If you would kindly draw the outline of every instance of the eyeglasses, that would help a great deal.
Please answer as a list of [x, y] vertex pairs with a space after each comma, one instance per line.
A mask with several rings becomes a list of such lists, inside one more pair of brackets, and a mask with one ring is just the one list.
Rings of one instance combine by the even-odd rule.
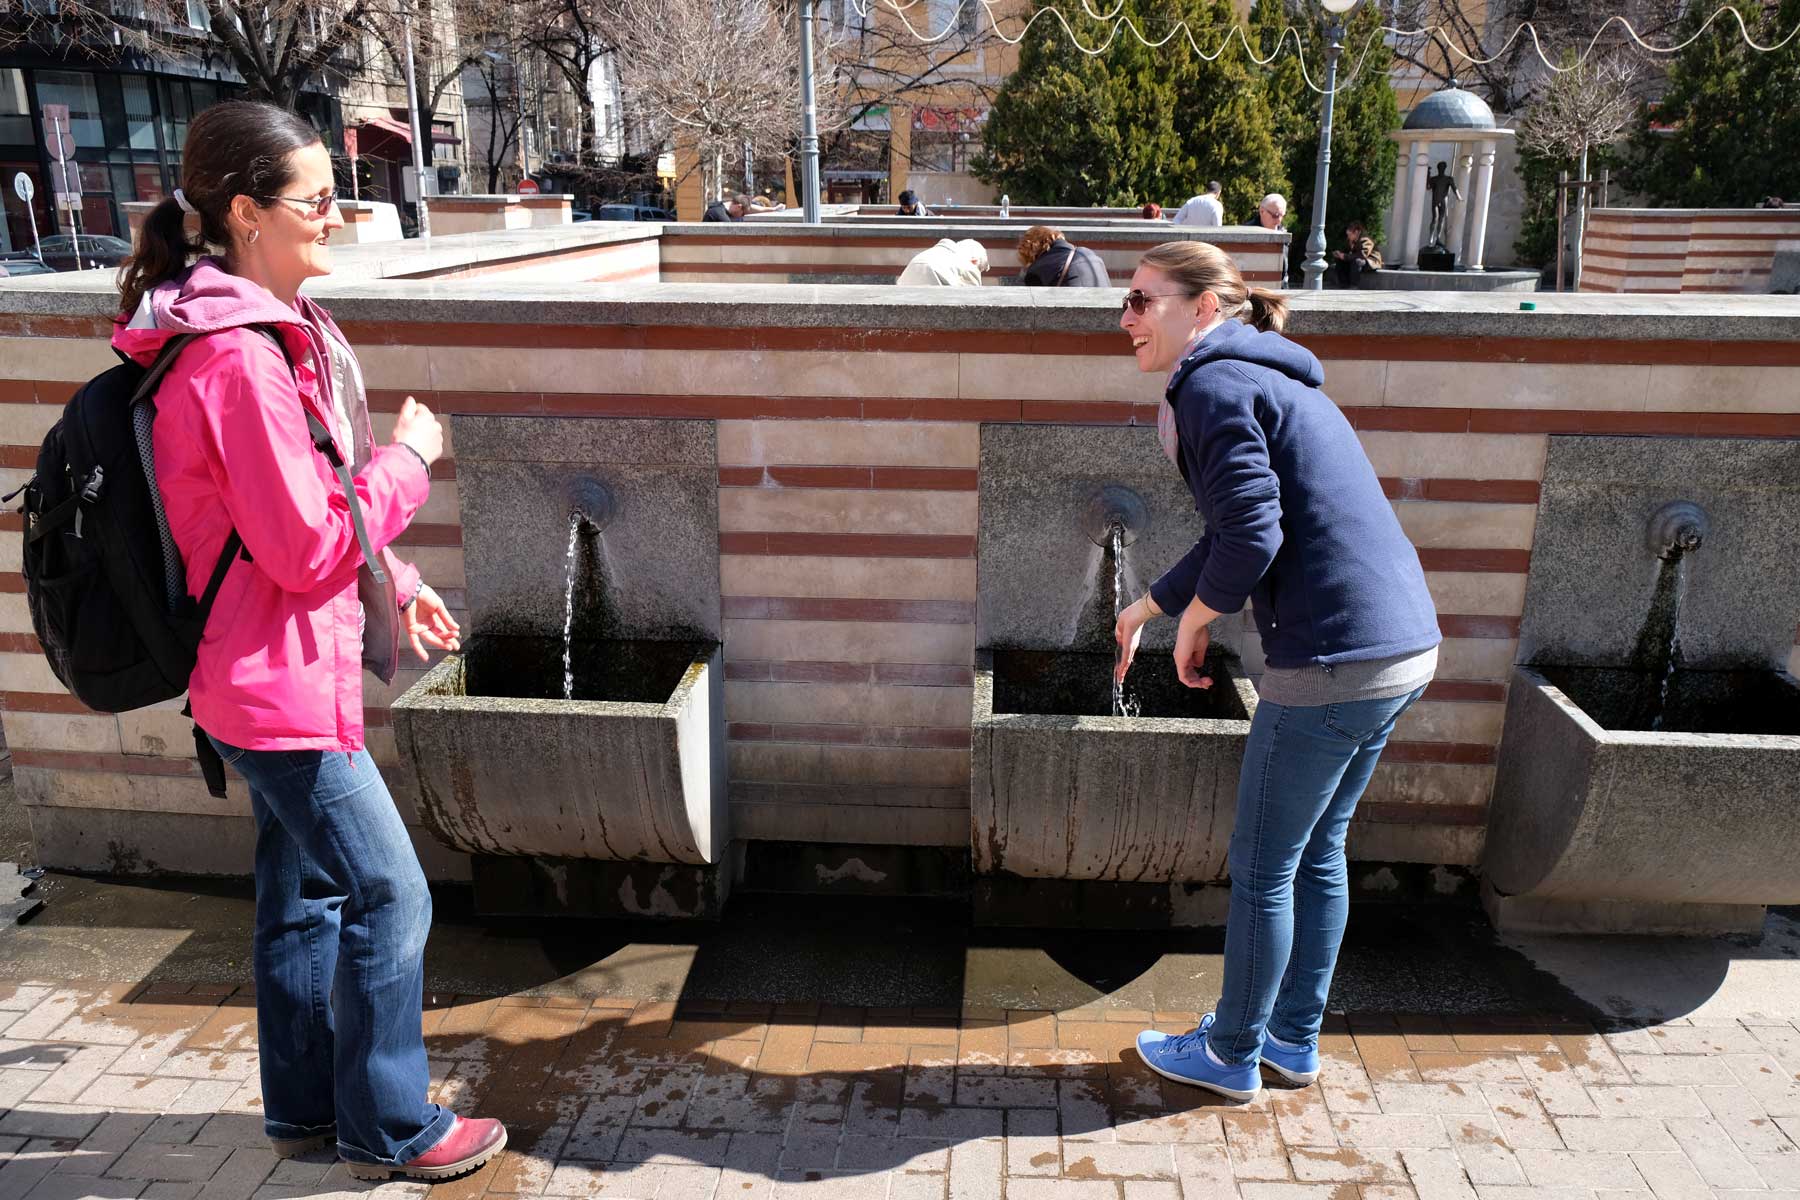
[[1150, 300], [1158, 298], [1183, 296], [1185, 293], [1147, 293], [1140, 289], [1133, 289], [1125, 295], [1122, 304], [1122, 311], [1127, 308], [1135, 314], [1143, 316]]
[[305, 198], [274, 195], [259, 196], [258, 199], [270, 201], [280, 200], [305, 206], [311, 210], [311, 216], [324, 218], [338, 201], [338, 193], [333, 188], [318, 196]]

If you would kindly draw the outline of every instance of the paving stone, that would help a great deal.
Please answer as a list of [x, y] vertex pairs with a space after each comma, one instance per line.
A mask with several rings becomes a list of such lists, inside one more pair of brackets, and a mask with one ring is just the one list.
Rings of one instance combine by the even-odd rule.
[[[948, 1200], [948, 1174], [899, 1173], [891, 1177], [888, 1200]], [[718, 1195], [722, 1198], [729, 1197], [733, 1200], [738, 1200], [739, 1193], [733, 1192], [729, 1180], [722, 1180]]]
[[1716, 1188], [1755, 1188], [1761, 1186], [1761, 1175], [1732, 1141], [1721, 1124], [1711, 1118], [1700, 1120], [1671, 1120], [1665, 1123], [1669, 1132], [1709, 1186]]
[[1621, 1057], [1620, 1061], [1630, 1073], [1634, 1083], [1643, 1085], [1688, 1086], [1730, 1084], [1736, 1082], [1729, 1071], [1709, 1056], [1671, 1055], [1632, 1055]]
[[60, 1104], [79, 1103], [82, 1093], [99, 1080], [124, 1052], [122, 1047], [109, 1045], [76, 1047], [33, 1093], [33, 1099], [36, 1104], [56, 1103]]
[[191, 1080], [144, 1076], [102, 1075], [81, 1093], [79, 1103], [115, 1110], [139, 1110], [162, 1112], [174, 1104], [191, 1085]]
[[1375, 1093], [1383, 1113], [1399, 1115], [1414, 1114], [1486, 1114], [1490, 1109], [1479, 1084], [1450, 1083], [1398, 1083], [1377, 1081], [1375, 1085]]
[[92, 1133], [106, 1114], [89, 1106], [33, 1103], [30, 1107], [13, 1110], [0, 1119], [0, 1134], [21, 1136], [37, 1139], [68, 1139], [79, 1141]]
[[14, 1150], [0, 1168], [0, 1196], [12, 1200], [17, 1197], [22, 1197], [53, 1171], [60, 1161], [76, 1148], [77, 1143], [73, 1139], [33, 1138]]
[[1398, 1151], [1420, 1200], [1475, 1200], [1475, 1193], [1456, 1154], [1450, 1150], [1403, 1147]]
[[1574, 1186], [1589, 1188], [1636, 1188], [1644, 1186], [1642, 1177], [1626, 1153], [1580, 1153], [1571, 1151], [1521, 1149], [1514, 1153], [1530, 1184], [1537, 1187]]
[[1221, 1113], [1221, 1122], [1225, 1131], [1227, 1149], [1235, 1176], [1241, 1180], [1283, 1180], [1291, 1177], [1285, 1152], [1272, 1117], [1266, 1114], [1236, 1111]]
[[1104, 1091], [1094, 1083], [1083, 1080], [1059, 1080], [1057, 1084], [1062, 1133], [1065, 1139], [1115, 1141], [1110, 1111]]
[[1471, 1183], [1503, 1185], [1524, 1184], [1526, 1180], [1512, 1150], [1506, 1145], [1495, 1117], [1487, 1114], [1445, 1115], [1442, 1121], [1451, 1140], [1451, 1145]]
[[1288, 1147], [1289, 1162], [1296, 1179], [1305, 1182], [1405, 1183], [1408, 1177], [1397, 1151], [1389, 1149], [1367, 1149], [1332, 1145], [1319, 1147], [1293, 1146]]
[[1660, 1151], [1678, 1148], [1660, 1121], [1640, 1118], [1556, 1118], [1555, 1124], [1566, 1145], [1573, 1151]]
[[1231, 1196], [1237, 1187], [1233, 1166], [1225, 1146], [1176, 1144], [1173, 1149], [1177, 1175], [1187, 1197]]
[[1010, 1200], [1029, 1194], [1018, 1190], [1031, 1185], [1053, 1181], [1022, 1178], [1011, 1181], [1005, 1179], [1005, 1153], [1002, 1139], [985, 1138], [952, 1144], [950, 1148], [947, 1190], [949, 1200], [999, 1200], [1005, 1187], [1010, 1193]]
[[1770, 1188], [1791, 1188], [1800, 1180], [1800, 1155], [1787, 1153], [1773, 1154], [1756, 1152], [1745, 1155], [1762, 1175], [1766, 1186]]
[[[1006, 1192], [1007, 1200], [1118, 1200], [1120, 1193], [1117, 1185], [1109, 1181], [1090, 1181], [1035, 1179], [1020, 1179], [1009, 1182]], [[953, 1191], [951, 1200], [960, 1200]]]
[[1488, 1083], [1480, 1085], [1504, 1141], [1510, 1148], [1562, 1149], [1564, 1143], [1531, 1087], [1523, 1084]]
[[187, 1081], [189, 1085], [174, 1102], [167, 1106], [167, 1112], [175, 1114], [210, 1114], [225, 1108], [240, 1089], [241, 1085], [228, 1081]]
[[1026, 1108], [1034, 1107], [1054, 1109], [1058, 1104], [1056, 1081], [1048, 1079], [992, 1076], [958, 1076], [954, 1092], [954, 1102], [962, 1106], [979, 1107]]
[[839, 1129], [825, 1128], [820, 1130], [790, 1131], [783, 1142], [780, 1163], [780, 1169], [816, 1169], [827, 1170], [835, 1168], [839, 1143], [844, 1135]]
[[140, 1195], [140, 1200], [197, 1200], [202, 1191], [202, 1185], [167, 1181], [151, 1182]]
[[883, 1174], [863, 1174], [833, 1171], [812, 1171], [793, 1173], [784, 1171], [777, 1179], [771, 1194], [774, 1200], [885, 1200], [888, 1193], [888, 1177]]
[[1696, 1169], [1693, 1163], [1682, 1153], [1654, 1153], [1638, 1152], [1631, 1155], [1633, 1164], [1644, 1178], [1657, 1200], [1711, 1200], [1712, 1190]]
[[996, 1109], [973, 1108], [909, 1108], [901, 1110], [897, 1135], [902, 1138], [938, 1138], [958, 1141], [998, 1136], [1004, 1131], [1002, 1113]]
[[1125, 1200], [1182, 1200], [1182, 1187], [1177, 1181], [1160, 1181], [1128, 1180], [1123, 1183], [1123, 1193]]
[[197, 1145], [231, 1147], [266, 1147], [269, 1141], [262, 1116], [222, 1113], [213, 1115], [195, 1114], [163, 1116], [150, 1130], [145, 1140], [176, 1142], [192, 1141]]
[[[1697, 1119], [1707, 1117], [1708, 1110], [1690, 1086], [1646, 1086], [1596, 1087], [1590, 1086], [1588, 1091], [1602, 1117], [1688, 1118]], [[1667, 1056], [1674, 1059], [1684, 1056]]]
[[1061, 1144], [1058, 1135], [1059, 1124], [1057, 1112], [1041, 1109], [1008, 1110], [1005, 1116], [1005, 1173], [1010, 1176], [1057, 1177], [1061, 1170]]
[[1064, 1147], [1063, 1177], [1073, 1179], [1173, 1179], [1176, 1175], [1172, 1148], [1164, 1144], [1089, 1143], [1066, 1143]]
[[1360, 1191], [1355, 1185], [1345, 1184], [1254, 1181], [1239, 1184], [1239, 1194], [1246, 1200], [1349, 1200], [1350, 1194]]
[[27, 1200], [131, 1200], [141, 1194], [147, 1186], [147, 1182], [112, 1179], [97, 1179], [59, 1173], [48, 1176], [25, 1194]]
[[622, 1162], [640, 1161], [681, 1165], [724, 1166], [730, 1134], [726, 1132], [656, 1128], [658, 1129], [627, 1129], [610, 1159]]
[[190, 1145], [140, 1145], [120, 1156], [108, 1173], [117, 1178], [187, 1182], [206, 1182], [215, 1175], [234, 1151], [227, 1148]]
[[1338, 1138], [1343, 1145], [1382, 1148], [1423, 1148], [1448, 1147], [1449, 1143], [1442, 1124], [1437, 1117], [1426, 1115], [1384, 1115], [1348, 1114], [1333, 1118]]
[[836, 1166], [843, 1170], [872, 1171], [894, 1171], [907, 1170], [940, 1173], [949, 1171], [949, 1140], [915, 1138], [894, 1138], [847, 1134], [840, 1140]]
[[1226, 1140], [1221, 1116], [1217, 1112], [1202, 1108], [1183, 1112], [1144, 1115], [1120, 1113], [1114, 1129], [1115, 1140], [1119, 1142], [1188, 1143], [1223, 1145]]

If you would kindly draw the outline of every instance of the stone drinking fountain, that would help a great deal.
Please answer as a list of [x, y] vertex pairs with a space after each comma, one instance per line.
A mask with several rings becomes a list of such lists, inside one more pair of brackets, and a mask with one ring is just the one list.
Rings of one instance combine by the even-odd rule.
[[1516, 670], [1511, 681], [1486, 842], [1483, 895], [1496, 925], [1510, 931], [1760, 933], [1767, 905], [1800, 903], [1800, 683], [1784, 669], [1800, 613], [1800, 442], [1571, 436], [1550, 438]]
[[1149, 624], [1121, 696], [1112, 687], [1114, 613], [1191, 548], [1203, 528], [1185, 484], [1159, 451], [1154, 429], [988, 425], [981, 432], [978, 646], [973, 709], [972, 850], [977, 918], [986, 923], [1055, 923], [1079, 911], [1080, 923], [1143, 926], [1209, 924], [1222, 916], [1225, 875], [1239, 769], [1256, 697], [1235, 652], [1235, 623], [1219, 621], [1209, 662], [1214, 687], [1192, 691], [1179, 684], [1169, 660], [1176, 622], [1161, 619]]
[[391, 706], [403, 785], [415, 788], [422, 823], [446, 846], [471, 854], [477, 909], [491, 915], [716, 916], [729, 888], [725, 859], [729, 841], [724, 773], [715, 424], [705, 421], [456, 416], [452, 428], [459, 468], [469, 619], [463, 652], [447, 656]]

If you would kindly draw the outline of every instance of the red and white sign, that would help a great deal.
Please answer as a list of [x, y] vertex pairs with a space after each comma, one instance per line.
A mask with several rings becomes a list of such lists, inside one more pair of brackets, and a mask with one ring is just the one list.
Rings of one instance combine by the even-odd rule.
[[357, 127], [346, 127], [343, 132], [343, 141], [346, 154], [353, 161], [359, 157], [359, 137]]
[[49, 155], [55, 165], [52, 171], [52, 191], [56, 194], [58, 206], [68, 206], [75, 202], [82, 190], [79, 169], [74, 161], [75, 145], [71, 124], [69, 106], [60, 104], [46, 104], [41, 106], [44, 140]]
[[539, 185], [533, 180], [528, 178], [522, 180], [518, 186], [517, 191], [519, 195], [537, 195], [540, 191]]

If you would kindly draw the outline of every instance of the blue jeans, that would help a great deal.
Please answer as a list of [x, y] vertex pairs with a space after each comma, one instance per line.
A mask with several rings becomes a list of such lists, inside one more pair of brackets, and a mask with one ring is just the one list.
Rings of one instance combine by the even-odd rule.
[[1348, 886], [1345, 852], [1346, 828], [1395, 724], [1424, 689], [1400, 697], [1317, 706], [1285, 706], [1262, 700], [1255, 711], [1240, 776], [1235, 826], [1229, 849], [1231, 888], [1222, 994], [1208, 1038], [1213, 1054], [1230, 1065], [1257, 1061], [1266, 1032], [1289, 1044], [1315, 1046], [1348, 914]]
[[423, 954], [431, 921], [431, 898], [415, 851], [378, 769], [367, 752], [247, 751], [213, 739], [221, 757], [249, 782], [257, 833], [254, 962], [265, 1129], [270, 1138], [295, 1139], [336, 1131], [339, 1153], [348, 1160], [370, 1163], [405, 1163], [435, 1146], [450, 1131], [454, 1114], [428, 1101], [429, 1074], [422, 1034]]

